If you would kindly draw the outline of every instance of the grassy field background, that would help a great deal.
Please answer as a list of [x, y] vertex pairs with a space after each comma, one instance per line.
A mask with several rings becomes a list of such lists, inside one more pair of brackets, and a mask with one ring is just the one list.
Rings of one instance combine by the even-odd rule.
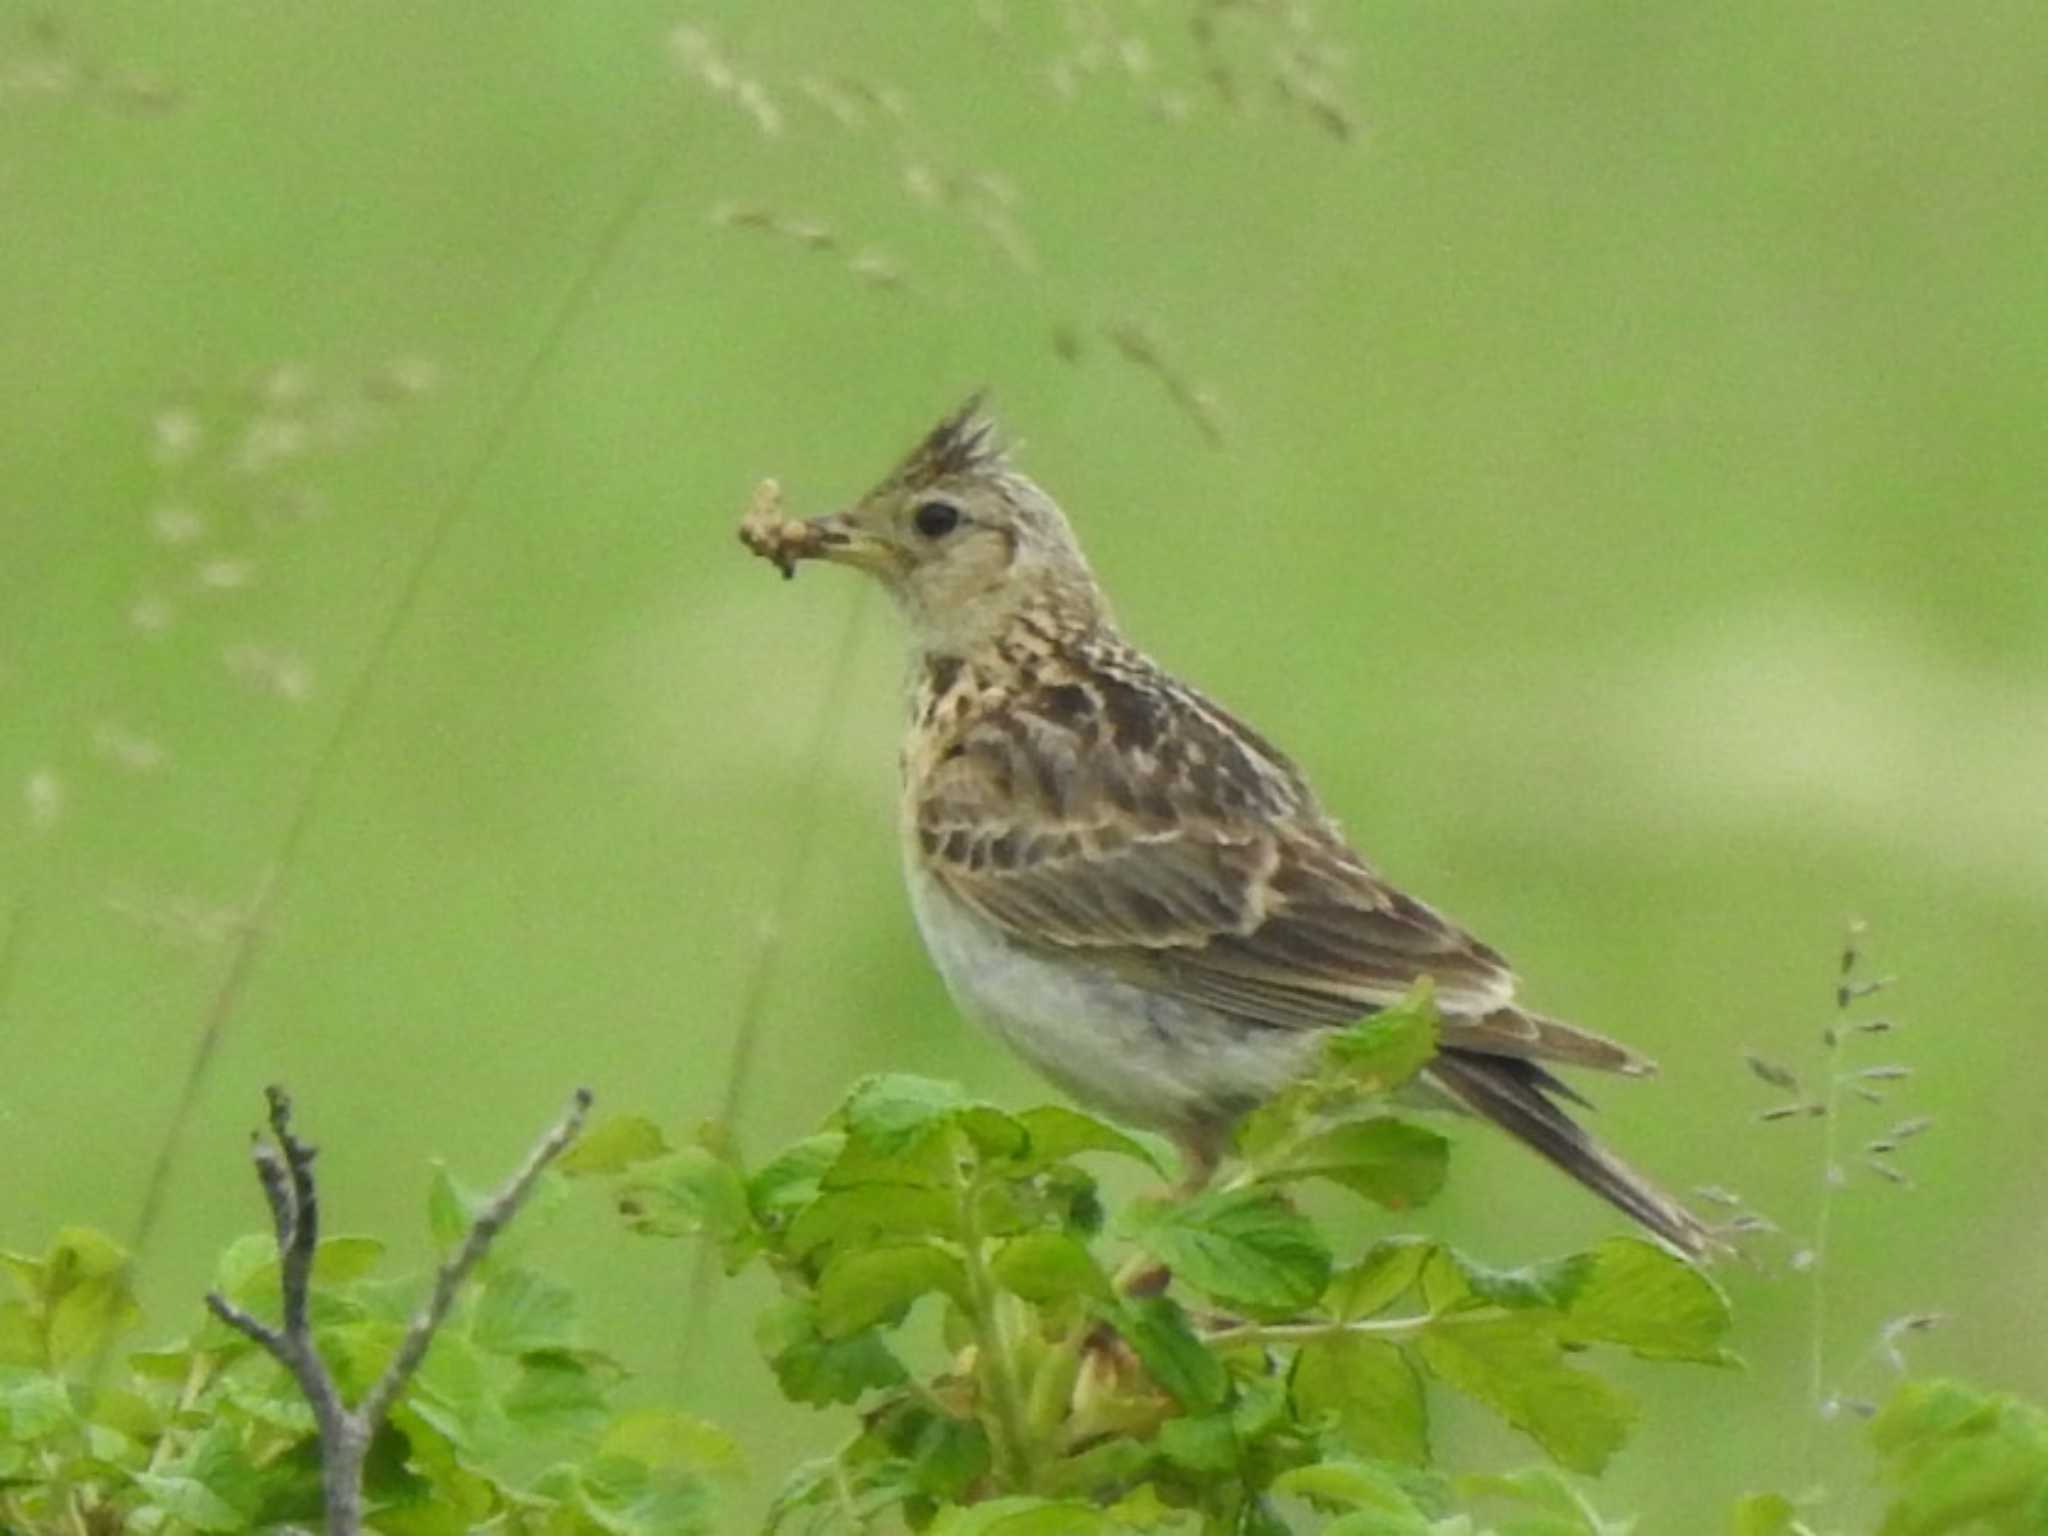
[[[1677, 1185], [1729, 1185], [1796, 1234], [1812, 1222], [1820, 1128], [1764, 1124], [1744, 1048], [1811, 1068], [1846, 919], [1863, 916], [1900, 1030], [1859, 1059], [1918, 1068], [1842, 1128], [1849, 1149], [1909, 1113], [1940, 1122], [1901, 1156], [1915, 1189], [1859, 1173], [1838, 1195], [1825, 1330], [1830, 1385], [1881, 1394], [1875, 1330], [1908, 1310], [1952, 1313], [1921, 1364], [2048, 1393], [2041, 982], [2048, 937], [2048, 13], [2032, 5], [1573, 3], [1341, 6], [540, 4], [107, 4], [0, 8], [0, 1018], [0, 1246], [38, 1249], [67, 1221], [137, 1237], [153, 1333], [183, 1329], [221, 1244], [261, 1222], [241, 1156], [269, 1080], [298, 1091], [338, 1229], [385, 1232], [421, 1259], [427, 1162], [494, 1179], [577, 1083], [680, 1128], [721, 1111], [751, 1016], [736, 1129], [757, 1150], [804, 1133], [862, 1071], [916, 1069], [1022, 1104], [1044, 1092], [952, 1012], [922, 957], [899, 890], [892, 818], [900, 636], [879, 597], [832, 570], [784, 586], [731, 539], [749, 486], [774, 473], [804, 510], [855, 494], [972, 387], [987, 384], [1030, 469], [1066, 503], [1133, 636], [1286, 743], [1381, 866], [1509, 951], [1539, 1005], [1628, 1037], [1664, 1062], [1656, 1082], [1598, 1086], [1604, 1132]], [[1811, 1313], [1788, 1240], [1730, 1274], [1748, 1372], [1641, 1379], [1648, 1425], [1599, 1496], [1662, 1532], [1716, 1531], [1735, 1491], [1853, 1474], [1853, 1427], [1804, 1432]], [[692, 1327], [682, 1251], [630, 1243], [573, 1209], [544, 1246], [593, 1299], [592, 1337], [748, 1441], [758, 1497], [831, 1427], [777, 1401], [747, 1339], [756, 1292], [724, 1288]], [[1612, 1217], [1515, 1151], [1471, 1130], [1432, 1226], [1502, 1263], [1596, 1238]], [[1452, 1464], [1495, 1466], [1523, 1449], [1454, 1425]]]

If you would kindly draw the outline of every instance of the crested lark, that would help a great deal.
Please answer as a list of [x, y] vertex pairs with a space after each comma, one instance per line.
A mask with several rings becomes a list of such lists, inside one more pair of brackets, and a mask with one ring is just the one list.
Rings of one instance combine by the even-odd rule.
[[902, 753], [901, 823], [909, 896], [927, 948], [956, 1000], [1077, 1101], [1173, 1137], [1198, 1180], [1217, 1162], [1241, 1114], [1313, 1068], [1325, 1033], [1399, 999], [1423, 976], [1433, 980], [1442, 1047], [1423, 1075], [1428, 1086], [1504, 1129], [1674, 1246], [1698, 1257], [1713, 1245], [1701, 1222], [1594, 1141], [1557, 1103], [1579, 1097], [1549, 1070], [1555, 1064], [1642, 1075], [1652, 1064], [1618, 1043], [1520, 1007], [1515, 976], [1498, 952], [1383, 879], [1352, 849], [1291, 761], [1251, 728], [1135, 650], [1121, 635], [1060, 507], [1010, 464], [976, 399], [935, 427], [894, 472], [848, 509], [798, 524], [761, 500], [741, 528], [744, 541], [792, 575], [796, 560], [821, 557], [875, 574], [908, 621], [911, 643], [910, 722]]

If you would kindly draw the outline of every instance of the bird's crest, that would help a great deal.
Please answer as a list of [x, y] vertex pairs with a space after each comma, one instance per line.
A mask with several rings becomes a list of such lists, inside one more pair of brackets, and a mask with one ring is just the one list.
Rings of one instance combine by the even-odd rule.
[[942, 479], [992, 470], [1005, 463], [1005, 454], [995, 421], [983, 411], [985, 392], [979, 390], [933, 428], [896, 470], [891, 479], [911, 487], [932, 484]]

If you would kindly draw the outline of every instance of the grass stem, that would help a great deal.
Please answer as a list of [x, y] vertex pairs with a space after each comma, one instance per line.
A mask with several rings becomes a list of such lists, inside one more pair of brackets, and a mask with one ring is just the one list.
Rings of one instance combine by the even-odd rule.
[[377, 627], [362, 663], [344, 689], [330, 727], [290, 807], [272, 859], [231, 940], [221, 976], [204, 1011], [183, 1082], [131, 1228], [128, 1245], [136, 1266], [142, 1263], [153, 1239], [190, 1120], [260, 955], [274, 917], [303, 858], [306, 842], [404, 633], [418, 611], [442, 555], [488, 474], [515, 439], [523, 415], [576, 323], [594, 300], [601, 280], [681, 155], [684, 140], [671, 134], [648, 159], [548, 314], [539, 336], [486, 427], [470, 461], [455, 474]]

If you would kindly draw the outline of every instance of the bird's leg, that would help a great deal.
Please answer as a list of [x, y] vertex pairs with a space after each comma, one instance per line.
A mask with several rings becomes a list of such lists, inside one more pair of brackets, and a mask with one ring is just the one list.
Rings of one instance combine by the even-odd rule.
[[[1212, 1181], [1222, 1159], [1221, 1145], [1213, 1138], [1190, 1135], [1175, 1140], [1182, 1159], [1181, 1178], [1166, 1190], [1166, 1198], [1176, 1202], [1190, 1200], [1201, 1194]], [[1147, 1263], [1140, 1258], [1135, 1258], [1121, 1269], [1116, 1278], [1117, 1288], [1126, 1296], [1145, 1297], [1163, 1293], [1171, 1280], [1170, 1270], [1165, 1264]]]
[[1176, 1200], [1189, 1200], [1202, 1193], [1211, 1182], [1222, 1160], [1222, 1148], [1215, 1137], [1189, 1135], [1178, 1139], [1176, 1144], [1182, 1158], [1182, 1177], [1169, 1191], [1169, 1197]]

